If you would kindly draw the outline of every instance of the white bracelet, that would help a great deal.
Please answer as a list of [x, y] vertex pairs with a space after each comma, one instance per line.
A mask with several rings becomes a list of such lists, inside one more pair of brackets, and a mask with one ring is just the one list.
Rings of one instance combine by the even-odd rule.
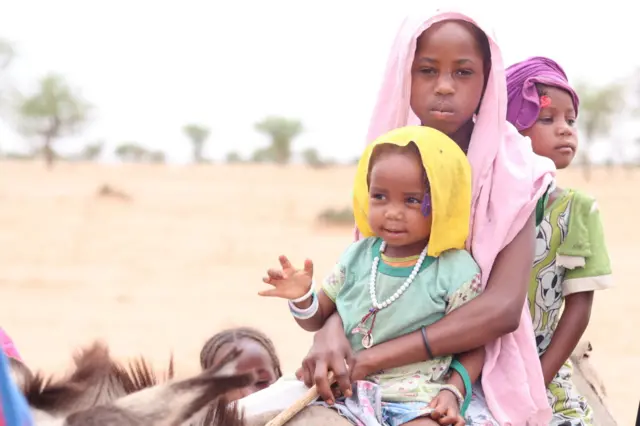
[[313, 299], [311, 304], [308, 308], [304, 309], [298, 308], [292, 301], [288, 301], [289, 306], [291, 314], [297, 319], [304, 320], [309, 319], [316, 315], [319, 309], [319, 304], [317, 296], [313, 295]]
[[309, 290], [305, 295], [296, 299], [290, 300], [290, 302], [295, 303], [299, 303], [304, 301], [311, 297], [314, 292], [315, 287], [314, 283], [313, 279]]
[[441, 388], [441, 392], [443, 390], [447, 390], [453, 393], [457, 400], [458, 400], [459, 408], [462, 408], [465, 399], [459, 389], [453, 385], [448, 384], [444, 384]]

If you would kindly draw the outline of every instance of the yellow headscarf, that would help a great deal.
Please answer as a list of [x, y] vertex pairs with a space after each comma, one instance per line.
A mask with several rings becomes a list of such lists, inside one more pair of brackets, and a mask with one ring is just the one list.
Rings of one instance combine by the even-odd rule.
[[412, 142], [416, 144], [420, 152], [423, 165], [427, 175], [430, 187], [432, 216], [432, 226], [427, 255], [436, 257], [448, 249], [464, 249], [469, 230], [471, 203], [471, 168], [466, 156], [456, 143], [443, 133], [435, 129], [422, 126], [406, 126], [391, 131], [379, 137], [367, 147], [359, 162], [355, 180], [353, 198], [353, 208], [356, 224], [360, 233], [364, 237], [375, 236], [368, 223], [369, 197], [367, 178], [371, 156], [375, 147], [381, 144], [390, 144], [405, 146]]

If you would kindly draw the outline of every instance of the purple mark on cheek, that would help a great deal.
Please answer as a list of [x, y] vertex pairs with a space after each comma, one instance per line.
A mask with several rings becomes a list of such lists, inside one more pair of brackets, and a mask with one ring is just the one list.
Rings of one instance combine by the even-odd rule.
[[426, 217], [430, 215], [432, 211], [431, 199], [430, 194], [426, 193], [424, 197], [421, 207], [422, 214]]

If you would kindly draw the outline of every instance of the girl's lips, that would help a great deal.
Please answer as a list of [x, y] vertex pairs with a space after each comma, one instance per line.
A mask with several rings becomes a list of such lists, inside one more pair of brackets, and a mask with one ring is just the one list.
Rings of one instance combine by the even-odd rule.
[[563, 145], [556, 147], [556, 150], [564, 154], [571, 154], [575, 152], [575, 147], [569, 144], [564, 144], [566, 145]]
[[406, 232], [407, 231], [399, 230], [392, 230], [384, 228], [383, 227], [383, 231], [390, 234], [401, 234]]
[[431, 110], [430, 113], [434, 118], [439, 119], [444, 119], [449, 118], [455, 114], [451, 111], [433, 110]]

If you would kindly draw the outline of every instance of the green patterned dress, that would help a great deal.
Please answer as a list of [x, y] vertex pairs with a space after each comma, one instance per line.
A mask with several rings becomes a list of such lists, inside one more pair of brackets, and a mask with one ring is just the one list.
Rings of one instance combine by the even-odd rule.
[[[575, 293], [599, 290], [609, 288], [612, 284], [610, 262], [606, 247], [598, 206], [594, 199], [580, 192], [572, 190], [565, 190], [560, 192], [555, 200], [546, 207], [544, 217], [537, 230], [536, 249], [531, 282], [528, 294], [528, 299], [539, 356], [543, 354], [548, 348], [560, 318], [565, 297]], [[549, 401], [554, 413], [552, 425], [562, 426], [593, 425], [592, 411], [584, 397], [578, 394], [571, 379], [573, 368], [570, 361], [566, 361], [547, 389]]]

